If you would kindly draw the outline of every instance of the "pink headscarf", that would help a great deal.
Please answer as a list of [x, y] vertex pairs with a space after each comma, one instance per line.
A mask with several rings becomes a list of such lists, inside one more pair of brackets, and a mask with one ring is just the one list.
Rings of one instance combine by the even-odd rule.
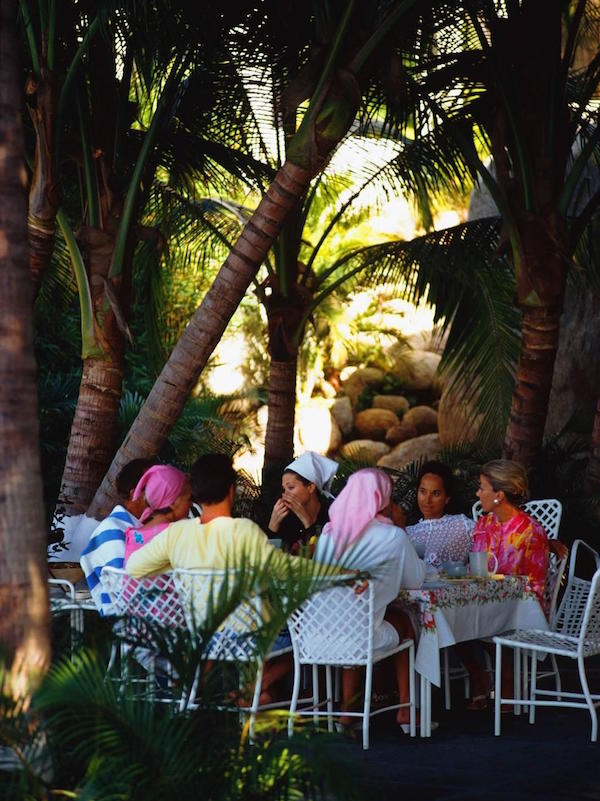
[[144, 473], [136, 486], [132, 497], [134, 501], [144, 496], [147, 506], [140, 518], [141, 523], [145, 522], [156, 510], [171, 506], [181, 494], [188, 479], [187, 474], [169, 465], [155, 465]]
[[350, 476], [346, 485], [329, 509], [330, 521], [323, 528], [323, 534], [330, 534], [335, 545], [335, 553], [337, 558], [349, 547], [359, 539], [366, 526], [374, 520], [393, 525], [392, 519], [378, 513], [389, 505], [392, 492], [392, 482], [389, 476], [382, 471], [372, 468], [366, 468], [358, 471]]

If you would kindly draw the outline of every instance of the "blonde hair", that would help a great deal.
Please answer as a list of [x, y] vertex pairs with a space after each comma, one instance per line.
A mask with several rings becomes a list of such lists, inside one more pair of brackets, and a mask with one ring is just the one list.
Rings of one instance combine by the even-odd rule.
[[528, 478], [525, 468], [517, 462], [501, 459], [488, 462], [481, 469], [481, 474], [485, 476], [496, 492], [503, 491], [509, 503], [519, 506], [525, 502], [529, 496]]

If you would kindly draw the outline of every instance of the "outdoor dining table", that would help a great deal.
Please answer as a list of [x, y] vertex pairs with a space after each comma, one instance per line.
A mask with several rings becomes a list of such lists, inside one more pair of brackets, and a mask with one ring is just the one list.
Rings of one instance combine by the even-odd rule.
[[416, 622], [419, 630], [415, 661], [415, 671], [419, 674], [421, 715], [420, 732], [422, 737], [431, 737], [431, 684], [441, 686], [440, 653], [442, 649], [460, 642], [490, 637], [499, 633], [520, 628], [527, 629], [548, 629], [548, 624], [537, 597], [530, 587], [527, 577], [498, 575], [487, 579], [477, 578], [442, 578], [427, 582], [419, 589], [401, 591], [395, 604], [412, 612], [411, 619]]

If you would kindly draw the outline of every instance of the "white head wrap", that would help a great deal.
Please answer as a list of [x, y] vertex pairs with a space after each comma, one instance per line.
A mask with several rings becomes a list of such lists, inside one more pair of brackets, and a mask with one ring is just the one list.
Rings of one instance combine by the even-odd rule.
[[305, 479], [315, 484], [318, 490], [329, 498], [333, 497], [329, 490], [332, 481], [337, 471], [339, 466], [337, 462], [314, 452], [308, 451], [297, 458], [286, 467], [284, 472], [290, 470], [301, 476]]

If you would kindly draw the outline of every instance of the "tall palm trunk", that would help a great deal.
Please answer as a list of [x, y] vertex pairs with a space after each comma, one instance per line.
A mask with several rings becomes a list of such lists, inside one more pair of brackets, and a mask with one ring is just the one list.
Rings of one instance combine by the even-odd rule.
[[164, 443], [208, 359], [221, 338], [231, 318], [291, 211], [308, 187], [313, 171], [298, 166], [288, 161], [283, 165], [222, 266], [213, 284], [176, 345], [115, 458], [88, 511], [89, 516], [99, 518], [108, 512], [115, 498], [114, 482], [122, 467], [133, 458], [158, 452]]
[[591, 451], [590, 456], [586, 470], [586, 492], [591, 493], [600, 493], [600, 397], [597, 402], [592, 433], [591, 440]]
[[503, 457], [514, 460], [525, 466], [532, 465], [542, 443], [547, 413], [554, 366], [559, 341], [560, 309], [556, 307], [524, 308], [523, 315], [520, 356], [518, 364], [516, 382], [503, 449]]
[[29, 194], [28, 216], [29, 264], [35, 292], [38, 289], [51, 258], [54, 246], [57, 213], [60, 203], [59, 181], [56, 172], [54, 161], [54, 139], [55, 105], [56, 95], [53, 77], [47, 67], [43, 65], [40, 76], [35, 82], [32, 78], [28, 85], [28, 95], [35, 98], [35, 102], [28, 106], [35, 133], [35, 158]]
[[271, 360], [269, 376], [268, 393], [268, 416], [265, 440], [265, 450], [263, 472], [263, 486], [268, 485], [279, 486], [282, 470], [292, 460], [294, 453], [294, 434], [297, 364], [297, 351], [295, 357], [287, 361], [281, 361]]
[[27, 261], [27, 216], [24, 177], [24, 148], [21, 113], [21, 94], [15, 0], [0, 0], [0, 244], [0, 297], [2, 325], [0, 329], [0, 434], [3, 445], [0, 461], [0, 485], [2, 489], [0, 512], [0, 644], [13, 659], [10, 681], [13, 693], [25, 696], [48, 665], [50, 657], [46, 548], [38, 442], [38, 422], [31, 307], [32, 291]]
[[[104, 476], [114, 454], [124, 367], [125, 338], [123, 324], [114, 313], [120, 314], [120, 299], [122, 284], [120, 280], [115, 284], [110, 283], [109, 272], [115, 245], [114, 232], [83, 226], [79, 232], [78, 237], [88, 255], [88, 269], [95, 322], [96, 339], [99, 345], [97, 352], [84, 359], [77, 404], [71, 429], [58, 502], [58, 507], [67, 518], [83, 514], [89, 506]], [[106, 227], [111, 228], [110, 216]]]

